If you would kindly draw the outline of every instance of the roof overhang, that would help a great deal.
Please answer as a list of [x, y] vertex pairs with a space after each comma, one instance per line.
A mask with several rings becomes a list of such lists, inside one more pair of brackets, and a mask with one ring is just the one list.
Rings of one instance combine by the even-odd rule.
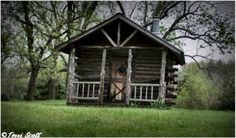
[[157, 36], [149, 31], [145, 28], [139, 25], [128, 18], [119, 13], [114, 16], [104, 21], [82, 33], [78, 35], [73, 37], [67, 41], [63, 43], [62, 43], [55, 47], [55, 49], [59, 51], [64, 52], [64, 49], [69, 47], [71, 48], [75, 46], [73, 44], [83, 38], [89, 35], [95, 31], [102, 29], [105, 26], [109, 24], [118, 19], [122, 20], [123, 21], [129, 25], [133, 27], [138, 31], [144, 34], [149, 38], [156, 42], [161, 46], [162, 46], [171, 51], [177, 56], [179, 61], [180, 65], [185, 65], [184, 52], [177, 48], [172, 45], [165, 40]]

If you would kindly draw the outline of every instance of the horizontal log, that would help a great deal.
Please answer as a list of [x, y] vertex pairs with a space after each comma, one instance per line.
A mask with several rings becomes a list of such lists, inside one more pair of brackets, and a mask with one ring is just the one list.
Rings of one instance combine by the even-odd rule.
[[137, 71], [136, 70], [135, 75], [139, 75], [152, 76], [158, 76], [159, 77], [160, 76], [160, 72], [156, 71]]
[[178, 68], [167, 68], [166, 71], [170, 72], [174, 72], [178, 71]]
[[140, 75], [135, 75], [135, 79], [159, 79], [161, 77], [157, 76], [153, 76], [141, 75]]
[[173, 91], [177, 90], [177, 85], [173, 85], [169, 84], [171, 85], [167, 85], [167, 90], [172, 90]]
[[173, 92], [169, 93], [169, 92], [166, 94], [166, 98], [173, 98], [173, 99], [177, 98], [177, 95], [179, 95], [175, 92]]
[[75, 61], [80, 62], [85, 62], [83, 61], [92, 62], [100, 62], [101, 64], [102, 60], [101, 59], [95, 58], [81, 58]]
[[160, 64], [150, 64], [140, 63], [136, 63], [136, 68], [159, 68], [160, 70], [161, 66]]
[[133, 70], [139, 71], [143, 71], [148, 72], [149, 71], [160, 72], [160, 68], [158, 67], [149, 66], [148, 68], [148, 66], [144, 67], [140, 66], [136, 66]]
[[160, 65], [162, 63], [160, 61], [154, 60], [136, 60], [136, 64], [151, 64]]

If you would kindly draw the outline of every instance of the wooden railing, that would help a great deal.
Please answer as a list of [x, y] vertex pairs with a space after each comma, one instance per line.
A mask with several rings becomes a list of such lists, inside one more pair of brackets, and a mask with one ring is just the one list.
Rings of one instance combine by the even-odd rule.
[[154, 97], [154, 92], [157, 96], [158, 95], [160, 84], [149, 84], [135, 83], [131, 83], [131, 92], [132, 92], [131, 94], [130, 101], [135, 101], [148, 102], [152, 102], [156, 101], [157, 97]]
[[99, 86], [100, 82], [95, 82], [79, 81], [74, 81], [73, 83], [75, 87], [74, 88], [75, 94], [71, 97], [74, 99], [90, 100], [98, 100], [99, 92]]

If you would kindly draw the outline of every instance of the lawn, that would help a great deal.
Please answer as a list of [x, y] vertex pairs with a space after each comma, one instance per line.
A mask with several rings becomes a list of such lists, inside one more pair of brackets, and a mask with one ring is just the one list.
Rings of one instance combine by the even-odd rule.
[[111, 107], [104, 107], [80, 106], [74, 107], [65, 105], [65, 101], [60, 100], [58, 101], [46, 101], [24, 102], [1, 102], [1, 126], [2, 132], [12, 132], [21, 134], [22, 133], [30, 132], [32, 133], [41, 132], [43, 136], [122, 136], [167, 136], [229, 136], [233, 137], [235, 133], [234, 118], [234, 112], [226, 111], [217, 111], [197, 110], [179, 109], [159, 110], [151, 108]]

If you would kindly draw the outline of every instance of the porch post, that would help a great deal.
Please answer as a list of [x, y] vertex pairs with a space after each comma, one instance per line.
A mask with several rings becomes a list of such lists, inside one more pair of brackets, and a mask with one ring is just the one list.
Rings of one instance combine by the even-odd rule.
[[67, 84], [66, 88], [67, 100], [67, 104], [70, 103], [71, 103], [71, 99], [70, 99], [73, 92], [73, 83], [75, 72], [75, 48], [71, 49], [70, 52], [68, 62], [67, 77]]
[[159, 71], [161, 72], [160, 77], [160, 86], [158, 100], [160, 100], [158, 101], [163, 100], [160, 102], [165, 103], [165, 92], [166, 88], [165, 79], [165, 75], [166, 61], [166, 57], [167, 53], [164, 49], [162, 52], [161, 70]]
[[100, 80], [99, 93], [99, 101], [98, 99], [99, 104], [103, 104], [103, 100], [104, 86], [105, 74], [105, 70], [106, 56], [107, 49], [103, 49], [102, 61], [101, 68]]
[[127, 73], [126, 88], [126, 105], [129, 105], [129, 103], [131, 92], [131, 88], [130, 83], [131, 85], [131, 79], [132, 67], [131, 62], [132, 64], [132, 49], [129, 49], [128, 60], [128, 66]]

